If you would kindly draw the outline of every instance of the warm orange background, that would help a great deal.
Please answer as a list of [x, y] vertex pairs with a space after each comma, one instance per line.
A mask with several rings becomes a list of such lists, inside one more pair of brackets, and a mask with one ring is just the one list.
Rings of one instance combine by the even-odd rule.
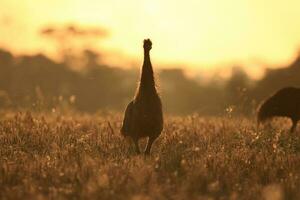
[[295, 57], [300, 46], [300, 0], [281, 1], [277, 0], [190, 0], [178, 1], [166, 0], [162, 1], [158, 0], [111, 0], [107, 1], [99, 0], [23, 0], [0, 0], [0, 46], [18, 53], [34, 53], [42, 51], [51, 56], [55, 56], [55, 50], [49, 41], [39, 35], [40, 30], [46, 26], [51, 25], [75, 24], [104, 27], [108, 30], [109, 36], [94, 44], [103, 50], [122, 53], [130, 60], [139, 60], [141, 55], [141, 42], [143, 38], [149, 37], [153, 40], [155, 50], [151, 53], [154, 60], [162, 66], [184, 66], [188, 69], [213, 69], [217, 66], [231, 66], [235, 62], [245, 66], [248, 71], [258, 76], [263, 66], [283, 66], [291, 61]]

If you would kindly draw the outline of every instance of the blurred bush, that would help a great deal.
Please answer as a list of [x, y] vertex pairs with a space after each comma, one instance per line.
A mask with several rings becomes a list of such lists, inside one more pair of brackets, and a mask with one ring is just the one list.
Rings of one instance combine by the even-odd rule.
[[[82, 51], [82, 58], [85, 60], [83, 70], [75, 70], [70, 67], [68, 62], [63, 61], [58, 63], [41, 54], [30, 56], [21, 56], [15, 57], [9, 52], [2, 49], [0, 52], [0, 108], [9, 108], [13, 109], [24, 108], [35, 110], [72, 109], [85, 112], [95, 112], [99, 110], [106, 110], [123, 111], [126, 104], [134, 95], [136, 86], [139, 79], [139, 71], [135, 69], [126, 69], [119, 67], [106, 66], [100, 62], [97, 54], [90, 50]], [[217, 115], [226, 113], [229, 109], [231, 114], [252, 114], [260, 101], [270, 95], [275, 91], [285, 86], [300, 86], [300, 56], [289, 66], [279, 69], [267, 70], [265, 77], [261, 80], [255, 82], [249, 78], [245, 72], [239, 67], [232, 68], [232, 76], [222, 84], [217, 83], [212, 79], [209, 83], [201, 84], [199, 80], [188, 78], [182, 69], [166, 69], [162, 70], [158, 73], [161, 96], [162, 96], [165, 112], [173, 114], [183, 114], [198, 113], [204, 115]]]

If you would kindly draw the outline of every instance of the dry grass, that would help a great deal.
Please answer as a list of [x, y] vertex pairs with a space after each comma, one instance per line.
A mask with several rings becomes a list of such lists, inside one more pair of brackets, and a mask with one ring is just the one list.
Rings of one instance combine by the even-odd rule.
[[254, 122], [248, 119], [231, 119], [226, 117], [214, 118], [202, 118], [197, 116], [181, 117], [167, 117], [164, 132], [154, 145], [151, 157], [137, 156], [129, 144], [119, 133], [121, 115], [71, 115], [60, 116], [56, 114], [7, 114], [0, 121], [0, 199], [131, 199], [135, 200], [164, 199], [300, 199], [300, 136], [288, 134], [285, 130], [289, 128], [282, 122], [276, 122], [276, 129], [267, 128], [258, 132]]

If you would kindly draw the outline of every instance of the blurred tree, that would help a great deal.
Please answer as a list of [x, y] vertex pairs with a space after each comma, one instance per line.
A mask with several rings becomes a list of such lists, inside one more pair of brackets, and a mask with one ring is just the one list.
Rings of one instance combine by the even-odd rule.
[[67, 63], [70, 67], [81, 68], [82, 66], [82, 62], [81, 64], [83, 52], [87, 49], [96, 49], [95, 44], [99, 45], [99, 40], [104, 38], [108, 36], [108, 30], [98, 27], [83, 27], [76, 25], [68, 25], [70, 26], [58, 27], [51, 26], [43, 29], [40, 31], [41, 36], [45, 37], [54, 41], [56, 45], [57, 51], [60, 55], [66, 64]]

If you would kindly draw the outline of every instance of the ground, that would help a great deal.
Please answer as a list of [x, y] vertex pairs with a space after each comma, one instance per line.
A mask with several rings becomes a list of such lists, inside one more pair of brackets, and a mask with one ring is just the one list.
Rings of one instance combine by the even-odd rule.
[[[0, 199], [131, 199], [135, 200], [168, 199], [300, 199], [300, 134], [289, 134], [288, 129], [290, 124], [287, 120], [273, 122], [273, 129], [270, 126], [257, 130], [255, 120], [242, 117], [233, 118], [229, 116], [215, 117], [200, 117], [196, 115], [182, 117], [166, 116], [164, 130], [159, 139], [154, 143], [151, 156], [136, 155], [129, 140], [122, 137], [119, 131], [123, 115], [118, 114], [100, 113], [92, 115], [85, 114], [31, 113], [25, 112], [21, 113], [3, 112], [0, 122]], [[140, 146], [144, 148], [146, 141], [142, 141]]]

